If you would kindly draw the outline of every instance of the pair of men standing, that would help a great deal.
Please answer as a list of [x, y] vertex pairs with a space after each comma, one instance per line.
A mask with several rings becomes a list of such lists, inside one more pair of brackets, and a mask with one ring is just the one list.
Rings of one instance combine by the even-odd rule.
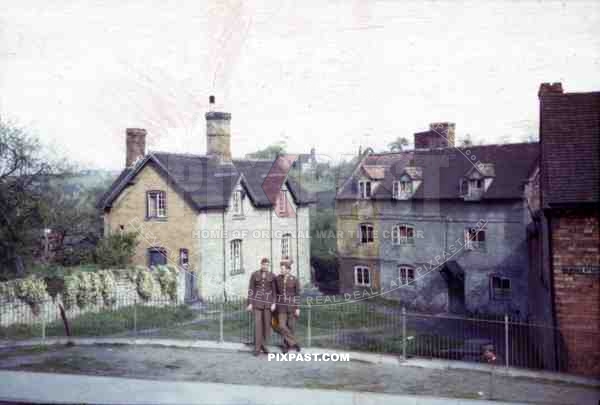
[[300, 287], [299, 280], [291, 274], [291, 262], [285, 259], [280, 262], [281, 273], [275, 277], [269, 270], [269, 259], [262, 258], [260, 270], [254, 272], [250, 278], [248, 292], [248, 311], [253, 311], [255, 319], [255, 344], [254, 355], [258, 356], [261, 351], [268, 353], [266, 346], [271, 330], [271, 322], [272, 312], [276, 312], [278, 323], [278, 330], [284, 338], [283, 353], [287, 352], [290, 348], [294, 348], [299, 352], [300, 348], [294, 336], [295, 324], [295, 319], [299, 317]]

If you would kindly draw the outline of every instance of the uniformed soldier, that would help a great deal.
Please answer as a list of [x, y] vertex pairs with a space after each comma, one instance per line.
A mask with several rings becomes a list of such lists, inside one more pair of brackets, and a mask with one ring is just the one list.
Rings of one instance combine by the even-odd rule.
[[277, 293], [277, 313], [279, 330], [284, 340], [283, 352], [287, 353], [290, 348], [294, 348], [299, 353], [301, 349], [294, 335], [296, 319], [299, 317], [300, 313], [299, 305], [300, 301], [300, 284], [298, 278], [290, 274], [291, 268], [291, 262], [288, 260], [282, 260], [281, 264], [281, 273], [276, 277]]
[[249, 280], [248, 297], [248, 304], [247, 311], [253, 311], [255, 320], [255, 337], [254, 335], [255, 344], [254, 355], [259, 356], [261, 349], [264, 353], [268, 353], [266, 347], [271, 329], [271, 312], [275, 310], [276, 294], [276, 288], [275, 277], [269, 270], [269, 258], [262, 258], [260, 270], [253, 272]]

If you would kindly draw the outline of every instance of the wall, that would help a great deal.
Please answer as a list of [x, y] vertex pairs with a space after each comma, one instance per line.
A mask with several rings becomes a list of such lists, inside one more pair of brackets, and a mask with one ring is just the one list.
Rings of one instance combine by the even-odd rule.
[[[138, 296], [136, 284], [128, 279], [125, 270], [113, 270], [116, 284], [114, 295], [116, 299], [115, 303], [109, 307], [100, 299], [96, 305], [88, 305], [81, 309], [76, 305], [66, 310], [67, 319], [72, 319], [88, 312], [96, 312], [104, 310], [112, 310], [133, 305], [135, 303], [142, 305], [155, 306], [172, 305], [173, 303], [182, 304], [184, 300], [185, 284], [185, 276], [183, 272], [178, 272], [176, 301], [172, 301], [169, 296], [162, 293], [159, 283], [155, 279], [154, 286], [154, 291], [150, 300], [144, 300]], [[16, 324], [32, 324], [42, 322], [43, 318], [47, 322], [60, 319], [59, 304], [63, 303], [63, 296], [59, 293], [54, 297], [47, 296], [47, 300], [39, 306], [39, 313], [34, 313], [30, 305], [18, 299], [11, 300], [0, 296], [0, 326], [4, 327]]]
[[[134, 184], [124, 189], [121, 195], [117, 198], [109, 212], [105, 214], [105, 233], [118, 232], [122, 224], [125, 231], [136, 231], [140, 233], [138, 238], [139, 243], [133, 258], [133, 265], [148, 266], [148, 259], [147, 248], [154, 246], [166, 248], [169, 260], [168, 265], [179, 265], [179, 249], [188, 248], [190, 257], [190, 269], [192, 270], [198, 267], [198, 244], [193, 239], [193, 234], [197, 220], [197, 212], [176, 192], [149, 162], [138, 174], [134, 180]], [[166, 190], [167, 210], [167, 219], [146, 219], [146, 192], [152, 190]]]
[[551, 218], [552, 259], [555, 295], [555, 306], [558, 328], [563, 330], [561, 334], [561, 342], [568, 352], [568, 370], [600, 377], [600, 274], [573, 274], [570, 269], [581, 267], [600, 267], [600, 233], [598, 215], [578, 215], [566, 213]]

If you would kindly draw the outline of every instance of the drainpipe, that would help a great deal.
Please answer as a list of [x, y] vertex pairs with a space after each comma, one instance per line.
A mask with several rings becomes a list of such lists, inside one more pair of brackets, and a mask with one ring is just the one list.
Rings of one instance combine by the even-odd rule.
[[296, 269], [297, 277], [298, 281], [300, 279], [299, 268], [299, 226], [298, 217], [299, 207], [297, 204], [296, 211], [295, 219], [296, 241]]
[[222, 213], [222, 247], [223, 269], [223, 296], [225, 301], [227, 301], [226, 282], [226, 249], [225, 226], [225, 208]]
[[269, 229], [270, 249], [270, 271], [273, 272], [273, 241], [272, 224], [272, 220], [273, 210], [272, 205], [269, 209]]

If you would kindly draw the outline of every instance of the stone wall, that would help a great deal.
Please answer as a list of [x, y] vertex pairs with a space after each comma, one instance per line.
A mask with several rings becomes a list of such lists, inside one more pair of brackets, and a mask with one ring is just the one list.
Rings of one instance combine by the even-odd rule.
[[160, 285], [153, 276], [153, 290], [152, 297], [147, 300], [142, 299], [137, 292], [137, 285], [127, 277], [128, 270], [112, 270], [115, 277], [114, 303], [108, 306], [100, 297], [95, 304], [89, 304], [82, 308], [76, 305], [69, 307], [65, 306], [63, 293], [58, 293], [53, 298], [48, 294], [43, 302], [34, 307], [20, 299], [0, 296], [0, 328], [16, 324], [30, 324], [41, 323], [42, 321], [49, 322], [60, 319], [59, 304], [63, 304], [68, 319], [72, 319], [89, 312], [98, 312], [108, 310], [113, 310], [135, 304], [150, 306], [158, 306], [180, 304], [184, 303], [185, 281], [185, 273], [180, 271], [177, 276], [177, 291], [175, 301], [169, 296], [162, 293]]

